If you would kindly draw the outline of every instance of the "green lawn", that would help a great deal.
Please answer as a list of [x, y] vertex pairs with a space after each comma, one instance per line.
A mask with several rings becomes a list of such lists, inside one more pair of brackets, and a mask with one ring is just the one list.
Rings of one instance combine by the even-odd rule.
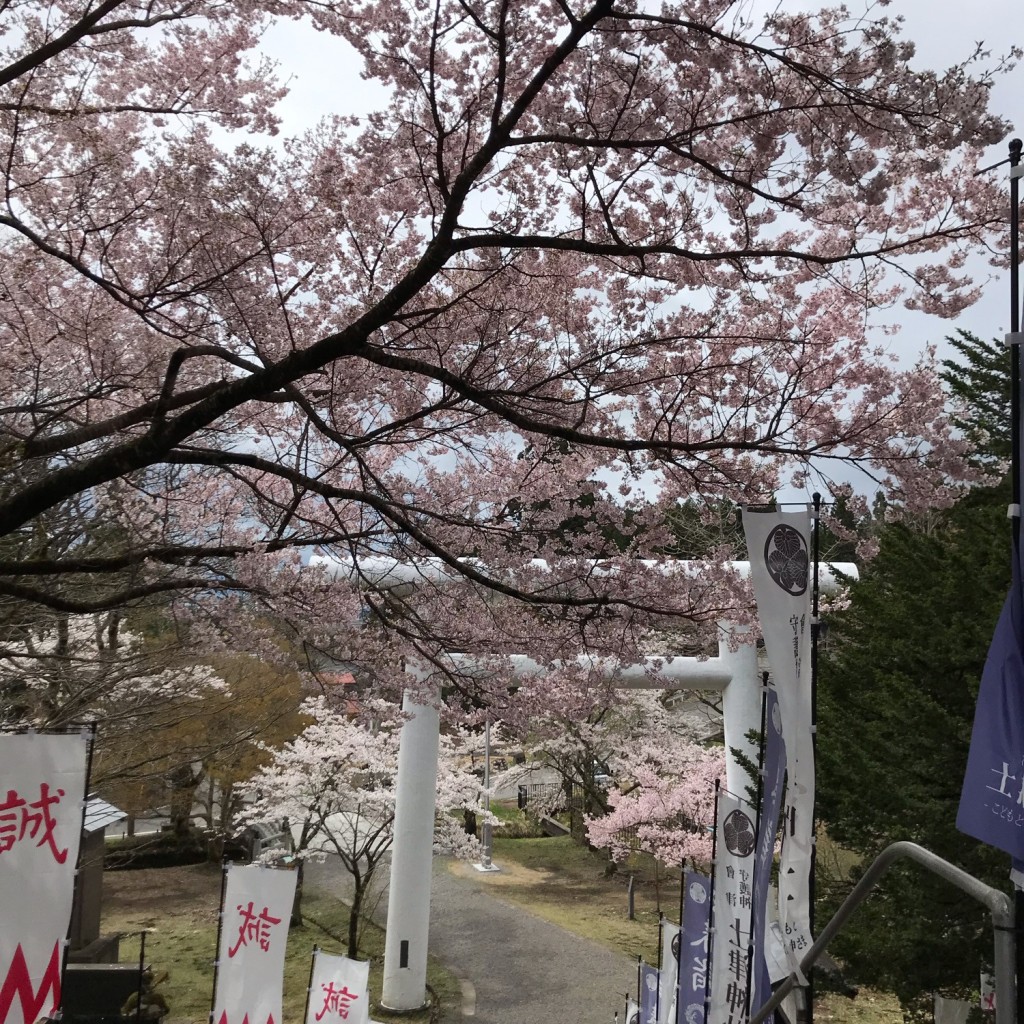
[[[210, 865], [106, 873], [103, 933], [122, 932], [120, 961], [131, 963], [139, 958], [139, 930], [147, 927], [146, 959], [158, 972], [169, 971], [169, 977], [159, 988], [169, 1003], [171, 1021], [205, 1024], [209, 1017], [217, 933], [216, 920], [220, 894], [220, 870]], [[303, 1020], [311, 957], [314, 944], [330, 952], [344, 953], [348, 909], [336, 899], [307, 889], [303, 899], [304, 925], [290, 929], [284, 978], [283, 1024], [299, 1024]], [[384, 941], [383, 931], [367, 923], [359, 955], [371, 961], [370, 986], [374, 1020], [422, 1022], [435, 1019], [429, 1010], [396, 1018], [379, 1009]], [[457, 980], [432, 959], [428, 967], [428, 985], [441, 1005], [458, 1008], [461, 993]], [[130, 889], [131, 899], [118, 898]]]

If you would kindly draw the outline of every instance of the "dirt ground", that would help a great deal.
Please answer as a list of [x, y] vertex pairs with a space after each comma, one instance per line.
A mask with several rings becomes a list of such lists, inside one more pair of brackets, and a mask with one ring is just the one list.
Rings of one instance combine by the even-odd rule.
[[222, 883], [222, 872], [219, 865], [201, 864], [180, 867], [110, 871], [105, 871], [103, 878], [103, 911], [112, 915], [129, 917], [141, 927], [154, 927], [169, 904], [175, 907], [175, 913], [188, 914], [196, 924], [216, 923]]

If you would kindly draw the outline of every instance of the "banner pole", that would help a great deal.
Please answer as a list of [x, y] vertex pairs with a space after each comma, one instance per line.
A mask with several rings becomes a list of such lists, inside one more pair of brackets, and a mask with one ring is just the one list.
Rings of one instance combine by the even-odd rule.
[[[1022, 412], [1020, 352], [1020, 299], [1019, 276], [1020, 247], [1019, 214], [1019, 181], [1023, 169], [1020, 165], [1023, 144], [1021, 139], [1015, 138], [1009, 144], [1010, 184], [1010, 335], [1011, 387], [1011, 405], [1012, 545], [1012, 586], [1023, 586], [1020, 576], [1021, 513], [1022, 491], [1021, 484]], [[1024, 920], [1024, 891], [1014, 884], [1017, 994], [1016, 1016], [1019, 1022], [1024, 1022]], [[1014, 865], [1011, 857], [1011, 872]]]
[[[655, 1000], [656, 1018], [659, 1024], [663, 1024], [661, 1016], [661, 996], [662, 984], [661, 971], [663, 960], [664, 915], [659, 913], [657, 959], [659, 971], [659, 982]], [[628, 1019], [624, 1024], [629, 1024]]]
[[679, 1024], [681, 1009], [682, 972], [683, 938], [683, 916], [685, 892], [685, 868], [686, 860], [684, 857], [680, 866], [680, 885], [678, 923], [678, 938], [676, 954], [675, 1009], [675, 1021], [669, 1021], [668, 1024]]
[[642, 992], [641, 978], [642, 972], [642, 955], [637, 954], [636, 981], [636, 1000], [638, 1008], [641, 1004]]
[[684, 857], [680, 866], [680, 885], [679, 908], [679, 926], [682, 927], [684, 906], [686, 860]]
[[311, 958], [311, 963], [306, 995], [305, 1006], [303, 1016], [303, 1021], [308, 1020], [312, 988], [315, 971], [317, 955], [320, 949], [318, 945], [314, 944], [313, 950]]
[[210, 1024], [214, 1024], [214, 1014], [216, 1006], [217, 985], [219, 970], [219, 959], [224, 922], [226, 889], [228, 872], [231, 863], [226, 859], [222, 863], [222, 881], [215, 951], [213, 979], [209, 1017]]
[[[84, 837], [87, 805], [90, 794], [94, 751], [97, 732], [97, 724], [93, 722], [84, 725], [67, 727], [62, 731], [66, 734], [76, 733], [86, 738], [86, 765], [81, 814], [80, 836]], [[56, 1010], [59, 1018], [63, 1013], [63, 1000], [65, 976], [70, 952], [71, 932], [75, 915], [73, 910], [68, 922], [68, 927], [62, 947], [60, 974], [60, 1003]], [[83, 844], [80, 840], [74, 869], [75, 891], [77, 892], [82, 868]]]
[[719, 800], [721, 785], [721, 780], [716, 778], [715, 785], [713, 820], [715, 824], [713, 834], [711, 868], [709, 890], [709, 906], [708, 945], [705, 1005], [705, 1021], [709, 1018], [715, 937], [715, 867], [717, 858], [719, 838], [718, 832]]
[[[769, 678], [769, 672], [762, 672], [762, 699], [755, 811], [755, 837], [761, 837], [761, 822], [764, 793], [766, 738], [767, 691]], [[748, 950], [745, 1007], [745, 1017], [749, 1020], [754, 956], [757, 944], [754, 933], [754, 915], [753, 910], [754, 900], [759, 898], [751, 885], [752, 895], [750, 925], [750, 939]]]
[[[816, 774], [817, 759], [818, 681], [819, 613], [820, 529], [821, 493], [816, 492], [812, 495], [813, 505], [812, 513], [813, 567], [812, 590], [811, 645], [811, 736], [813, 762]], [[815, 925], [817, 841], [816, 828], [817, 824], [815, 806], [811, 806], [811, 857], [809, 875], [809, 895], [808, 918], [809, 930], [813, 941]], [[814, 968], [807, 972], [807, 1023], [814, 1024]]]

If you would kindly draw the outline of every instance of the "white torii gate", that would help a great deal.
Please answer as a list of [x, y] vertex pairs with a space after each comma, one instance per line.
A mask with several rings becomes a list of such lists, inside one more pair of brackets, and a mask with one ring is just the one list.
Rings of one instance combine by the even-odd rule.
[[[381, 1006], [392, 1011], [413, 1011], [425, 1005], [431, 881], [439, 735], [438, 708], [416, 703], [407, 694], [402, 705], [408, 717], [401, 730], [396, 787], [396, 801]], [[653, 657], [625, 666], [612, 659], [580, 656], [574, 664], [614, 680], [619, 688], [700, 689], [721, 692], [726, 753], [726, 787], [740, 793], [746, 779], [731, 750], [738, 749], [757, 760], [748, 735], [760, 728], [761, 686], [755, 643], [738, 639], [748, 630], [730, 622], [719, 623], [719, 652], [717, 658]], [[313, 561], [339, 577], [358, 582], [367, 589], [408, 591], [425, 582], [440, 584], [456, 581], [458, 574], [435, 558], [407, 564], [390, 558], [369, 558], [355, 564], [315, 555]], [[851, 563], [821, 564], [818, 582], [823, 593], [837, 588], [834, 570], [855, 579], [858, 569]], [[543, 674], [547, 668], [526, 655], [510, 655], [513, 676], [521, 678]], [[700, 571], [701, 563], [662, 563], [668, 576], [677, 571], [691, 576]], [[472, 670], [476, 660], [473, 655], [448, 654], [453, 669]], [[744, 576], [750, 571], [748, 562], [731, 562], [729, 567]], [[546, 568], [546, 563], [535, 559], [535, 567]], [[420, 675], [417, 666], [409, 666], [410, 673]]]

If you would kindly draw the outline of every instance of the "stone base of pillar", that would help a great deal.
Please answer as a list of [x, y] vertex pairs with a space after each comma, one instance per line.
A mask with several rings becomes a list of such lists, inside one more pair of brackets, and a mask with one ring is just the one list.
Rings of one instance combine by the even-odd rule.
[[431, 1002], [429, 999], [420, 1006], [409, 1008], [398, 1008], [390, 1007], [382, 1002], [378, 1003], [379, 1008], [389, 1014], [396, 1016], [408, 1016], [421, 1013], [422, 1011], [431, 1007]]
[[473, 865], [474, 869], [480, 872], [498, 872], [502, 869], [492, 862], [487, 864], [481, 863], [474, 863]]

